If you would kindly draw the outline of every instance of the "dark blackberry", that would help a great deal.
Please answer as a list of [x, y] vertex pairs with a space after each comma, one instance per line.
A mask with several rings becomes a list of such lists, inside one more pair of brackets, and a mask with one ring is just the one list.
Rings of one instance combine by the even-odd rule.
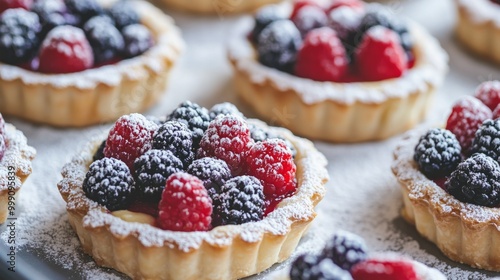
[[220, 194], [216, 196], [216, 214], [220, 217], [222, 225], [233, 224], [237, 225], [252, 222], [259, 221], [263, 218], [265, 205], [263, 187], [257, 178], [250, 176], [238, 176], [227, 181], [221, 188]]
[[105, 157], [104, 154], [104, 149], [106, 145], [106, 140], [103, 140], [97, 150], [93, 156], [93, 161], [96, 161]]
[[2, 13], [0, 17], [0, 60], [6, 63], [13, 64], [19, 64], [28, 61], [34, 57], [40, 44], [41, 25], [39, 21], [39, 17], [35, 13], [27, 11], [18, 7], [17, 9], [10, 9]]
[[454, 170], [461, 160], [461, 146], [454, 134], [445, 129], [439, 128], [435, 128], [429, 130], [426, 134], [422, 136], [415, 148], [414, 159], [417, 163], [421, 172], [431, 179], [447, 176]]
[[302, 35], [304, 38], [306, 34], [313, 29], [323, 27], [327, 25], [328, 19], [325, 13], [322, 8], [312, 5], [308, 5], [298, 10], [297, 14], [291, 19], [296, 26]]
[[330, 12], [329, 17], [329, 26], [335, 30], [339, 38], [342, 42], [344, 46], [349, 59], [353, 61], [354, 53], [359, 42], [358, 35], [359, 26], [364, 13], [360, 12], [359, 10], [348, 7], [340, 7]]
[[110, 15], [114, 20], [118, 29], [121, 29], [129, 25], [140, 23], [140, 17], [131, 5], [126, 1], [119, 1], [111, 7], [108, 11]]
[[279, 20], [287, 18], [285, 14], [282, 9], [278, 6], [274, 5], [269, 5], [262, 8], [256, 13], [255, 18], [255, 25], [251, 35], [253, 41], [257, 43], [259, 36], [263, 29], [273, 22]]
[[152, 145], [153, 149], [167, 150], [171, 151], [174, 155], [180, 159], [185, 167], [189, 166], [194, 159], [193, 144], [193, 134], [188, 128], [185, 124], [177, 121], [168, 121], [161, 125], [157, 131], [154, 135]]
[[148, 28], [141, 24], [134, 24], [126, 26], [122, 30], [122, 34], [124, 39], [125, 45], [123, 52], [124, 57], [134, 57], [139, 55], [145, 52], [151, 48], [154, 44], [152, 35]]
[[126, 209], [130, 203], [134, 195], [135, 188], [134, 184], [134, 180], [127, 165], [121, 161], [113, 158], [105, 158], [93, 162], [90, 166], [83, 183], [83, 190], [87, 197], [104, 206], [111, 211]]
[[111, 59], [116, 57], [124, 48], [124, 40], [121, 34], [113, 24], [112, 19], [107, 16], [101, 15], [90, 18], [85, 24], [83, 28], [94, 53], [94, 59], [96, 63], [100, 63], [111, 60]]
[[167, 118], [167, 120], [175, 120], [183, 123], [187, 125], [189, 129], [193, 132], [193, 148], [197, 150], [200, 141], [205, 131], [208, 127], [211, 121], [208, 110], [202, 107], [195, 103], [189, 101], [185, 101], [176, 108]]
[[333, 237], [327, 244], [320, 255], [330, 259], [337, 265], [343, 269], [348, 271], [356, 264], [361, 261], [365, 260], [367, 258], [366, 247], [364, 240], [360, 237], [349, 232], [343, 231], [338, 231]]
[[62, 0], [37, 0], [32, 7], [32, 11], [36, 13], [39, 17], [40, 21], [42, 25], [42, 38], [51, 30], [55, 27], [66, 24], [66, 19], [63, 15], [66, 10], [66, 6]]
[[234, 104], [228, 102], [225, 102], [214, 105], [210, 110], [209, 113], [211, 120], [213, 120], [219, 115], [233, 115], [238, 116], [242, 118], [244, 118], [244, 116], [237, 108]]
[[472, 153], [482, 153], [487, 155], [500, 163], [500, 119], [493, 120], [489, 119], [484, 121], [477, 131], [476, 131], [472, 146]]
[[81, 23], [85, 22], [89, 19], [97, 15], [103, 14], [104, 11], [99, 3], [95, 0], [65, 0], [65, 4], [70, 12], [81, 18]]
[[231, 172], [227, 164], [222, 160], [214, 158], [208, 157], [203, 157], [205, 158], [198, 159], [192, 162], [190, 166], [186, 169], [188, 173], [197, 177], [202, 181], [209, 194], [213, 201], [215, 200], [215, 195], [220, 193], [221, 188], [224, 183], [231, 178]]
[[293, 280], [352, 280], [351, 275], [346, 271], [335, 265], [331, 259], [325, 258], [320, 256], [316, 256], [311, 254], [303, 254], [296, 259], [292, 264], [290, 272], [290, 279]]
[[292, 72], [296, 59], [296, 55], [301, 44], [301, 34], [294, 24], [289, 20], [278, 20], [268, 25], [259, 35], [257, 48], [259, 61], [264, 65], [270, 67], [287, 72]]
[[496, 160], [482, 153], [476, 153], [458, 165], [455, 171], [452, 172], [445, 184], [446, 189], [449, 193], [462, 202], [491, 207], [496, 207], [500, 205], [500, 166]]
[[175, 173], [183, 170], [183, 162], [178, 158], [169, 150], [163, 150], [151, 149], [135, 160], [134, 165], [136, 182], [139, 193], [145, 197], [154, 201], [159, 201], [165, 186], [168, 177]]

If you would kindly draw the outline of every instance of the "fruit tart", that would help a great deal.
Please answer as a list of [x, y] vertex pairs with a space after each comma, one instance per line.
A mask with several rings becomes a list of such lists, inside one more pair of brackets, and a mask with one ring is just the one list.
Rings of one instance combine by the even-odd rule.
[[283, 1], [284, 0], [250, 0], [252, 1], [244, 0], [194, 0], [187, 1], [183, 0], [155, 0], [155, 2], [159, 2], [173, 8], [184, 11], [189, 12], [204, 14], [217, 14], [221, 16], [225, 14], [231, 14], [255, 11], [257, 9], [262, 6], [269, 4], [276, 3]]
[[174, 25], [172, 19], [146, 1], [82, 0], [39, 0], [35, 1], [11, 0], [0, 2], [0, 111], [7, 115], [17, 116], [30, 121], [64, 127], [71, 126], [77, 127], [117, 120], [120, 115], [144, 110], [153, 104], [166, 89], [169, 73], [182, 48], [182, 43], [179, 30]]
[[500, 271], [500, 164], [500, 92], [500, 81], [489, 81], [480, 85], [476, 91], [475, 97], [469, 96], [461, 99], [454, 105], [444, 128], [419, 129], [409, 132], [395, 151], [395, 158], [392, 169], [401, 185], [404, 203], [402, 214], [405, 219], [416, 226], [417, 231], [436, 245], [447, 256], [451, 259], [477, 268]]
[[238, 93], [247, 102], [262, 116], [269, 121], [285, 126], [293, 132], [310, 138], [338, 142], [354, 142], [383, 139], [407, 130], [423, 119], [430, 105], [434, 91], [441, 83], [447, 70], [447, 55], [436, 40], [417, 24], [403, 21], [377, 4], [365, 4], [357, 0], [330, 0], [319, 3], [314, 1], [296, 1], [293, 6], [284, 4], [267, 6], [258, 11], [254, 20], [244, 20], [237, 29], [236, 38], [230, 42], [228, 55], [234, 69], [234, 78]]
[[32, 172], [32, 161], [36, 154], [36, 150], [32, 147], [28, 146], [26, 137], [12, 125], [5, 122], [1, 113], [0, 115], [0, 224], [4, 223], [8, 216], [14, 216], [17, 204], [17, 197], [23, 183]]
[[361, 237], [345, 231], [338, 231], [319, 255], [315, 255], [308, 253], [299, 256], [292, 264], [291, 269], [278, 271], [271, 274], [269, 278], [276, 280], [302, 280], [325, 279], [348, 280], [446, 280], [445, 276], [437, 270], [393, 252], [375, 253], [368, 252], [365, 243]]
[[99, 265], [116, 269], [135, 279], [235, 279], [258, 273], [289, 257], [316, 214], [314, 207], [324, 197], [327, 178], [326, 159], [314, 147], [310, 141], [295, 136], [285, 129], [268, 126], [254, 119], [245, 119], [235, 106], [229, 103], [218, 104], [209, 110], [188, 101], [183, 103], [164, 119], [146, 118], [138, 113], [120, 117], [109, 132], [88, 144], [62, 171], [63, 179], [58, 185], [61, 195], [67, 203], [69, 222], [77, 234], [85, 252], [91, 255]]
[[499, 18], [500, 12], [500, 1], [492, 0], [479, 0], [475, 1], [459, 0], [455, 0], [457, 6], [458, 16], [458, 21], [456, 27], [456, 36], [460, 43], [469, 51], [474, 54], [496, 63], [500, 63], [500, 53], [495, 46], [500, 42], [500, 22]]

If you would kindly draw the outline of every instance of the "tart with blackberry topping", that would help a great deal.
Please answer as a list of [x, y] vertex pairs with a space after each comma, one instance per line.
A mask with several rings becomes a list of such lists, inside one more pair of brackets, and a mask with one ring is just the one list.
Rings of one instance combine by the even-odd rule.
[[15, 211], [11, 206], [16, 204], [16, 200], [21, 187], [24, 182], [32, 172], [32, 161], [36, 154], [35, 149], [27, 144], [27, 140], [21, 131], [18, 130], [12, 125], [5, 122], [1, 113], [0, 115], [0, 224], [4, 223], [8, 216], [13, 216]]
[[362, 238], [346, 231], [337, 231], [319, 255], [308, 253], [302, 255], [295, 259], [289, 271], [285, 270], [275, 272], [270, 275], [270, 279], [308, 280], [321, 279], [352, 280], [443, 280], [447, 278], [440, 272], [423, 264], [393, 252], [377, 253], [369, 253]]
[[[63, 180], [58, 184], [61, 195], [66, 202], [69, 221], [79, 238], [83, 248], [100, 265], [113, 268], [135, 279], [235, 279], [258, 273], [289, 257], [316, 214], [314, 208], [324, 196], [327, 179], [326, 160], [309, 141], [295, 136], [285, 129], [268, 126], [254, 119], [247, 119], [230, 103], [219, 104], [208, 110], [191, 102], [185, 102], [164, 118], [154, 121], [139, 114], [125, 115], [118, 119], [109, 132], [92, 141], [62, 169]], [[252, 138], [252, 131], [258, 129], [266, 134], [257, 141]], [[204, 115], [210, 116], [206, 125], [191, 119], [205, 120]], [[293, 146], [295, 153], [288, 146]]]
[[253, 20], [245, 19], [237, 29], [238, 35], [230, 42], [228, 55], [234, 69], [234, 78], [238, 93], [247, 102], [263, 117], [286, 127], [295, 133], [311, 138], [337, 142], [354, 142], [384, 139], [407, 130], [423, 119], [432, 99], [434, 90], [439, 86], [447, 70], [447, 55], [434, 38], [415, 23], [403, 21], [377, 4], [365, 4], [359, 0], [297, 1], [292, 6], [288, 4], [266, 6], [258, 11]]
[[[401, 185], [404, 203], [402, 215], [407, 221], [415, 225], [418, 232], [435, 244], [450, 259], [478, 268], [496, 271], [500, 271], [500, 256], [498, 249], [500, 242], [500, 143], [500, 119], [498, 115], [500, 88], [496, 87], [499, 81], [489, 81], [480, 85], [476, 91], [475, 97], [468, 96], [456, 102], [448, 118], [445, 128], [419, 129], [409, 132], [394, 152], [395, 158], [392, 169]], [[496, 108], [493, 114], [490, 108]]]
[[0, 1], [3, 11], [0, 15], [0, 83], [0, 109], [4, 114], [16, 116], [34, 122], [65, 127], [71, 126], [78, 127], [116, 120], [120, 115], [144, 110], [153, 104], [166, 89], [169, 73], [183, 46], [179, 31], [171, 19], [149, 3], [140, 0], [128, 1], [102, 0], [50, 0], [16, 1]]
[[222, 0], [193, 0], [189, 1], [179, 0], [156, 0], [156, 2], [160, 2], [168, 6], [182, 11], [201, 14], [216, 14], [220, 15], [241, 13], [254, 11], [260, 7], [269, 4], [277, 3], [283, 0], [260, 0], [244, 1]]

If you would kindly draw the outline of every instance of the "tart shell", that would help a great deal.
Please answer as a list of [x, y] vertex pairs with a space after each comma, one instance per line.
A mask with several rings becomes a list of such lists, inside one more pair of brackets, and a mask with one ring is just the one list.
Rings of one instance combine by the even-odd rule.
[[161, 3], [178, 10], [195, 13], [204, 14], [217, 14], [222, 17], [225, 14], [231, 14], [247, 12], [251, 12], [256, 10], [260, 7], [269, 4], [277, 3], [284, 0], [213, 0], [192, 0], [188, 1], [182, 0], [155, 0], [156, 2]]
[[481, 206], [461, 202], [445, 191], [419, 171], [416, 163], [413, 159], [414, 149], [421, 135], [426, 131], [422, 129], [417, 129], [408, 133], [401, 144], [397, 147], [394, 153], [395, 159], [392, 166], [392, 170], [400, 183], [404, 204], [402, 211], [402, 215], [409, 223], [414, 224], [420, 234], [435, 244], [446, 256], [455, 261], [486, 270], [500, 271], [500, 209]]
[[[144, 54], [109, 65], [69, 74], [47, 74], [25, 70], [19, 67], [0, 63], [0, 111], [5, 115], [16, 116], [33, 122], [62, 127], [80, 127], [112, 121], [125, 114], [142, 111], [154, 104], [165, 91], [168, 83], [169, 74], [183, 47], [183, 43], [178, 29], [173, 25], [173, 20], [151, 4], [144, 1], [135, 0], [130, 2], [141, 17], [141, 23], [148, 27], [155, 39], [155, 45]], [[99, 0], [105, 6], [110, 5], [114, 0]]]
[[[288, 130], [277, 128], [269, 128], [278, 134], [290, 140], [297, 150], [296, 158], [298, 189], [296, 194], [283, 200], [276, 209], [261, 221], [239, 225], [229, 225], [217, 227], [207, 232], [178, 232], [163, 230], [144, 224], [128, 222], [114, 216], [104, 207], [86, 198], [82, 189], [82, 184], [93, 154], [103, 139], [93, 142], [71, 161], [62, 171], [63, 179], [58, 185], [61, 195], [66, 202], [69, 221], [79, 238], [85, 252], [92, 256], [98, 265], [110, 267], [122, 272], [135, 279], [236, 279], [258, 273], [268, 268], [277, 262], [281, 262], [290, 256], [316, 214], [314, 208], [325, 194], [325, 184], [328, 179], [325, 157], [316, 150], [310, 141], [293, 136]], [[251, 121], [260, 126], [268, 127], [261, 122]]]

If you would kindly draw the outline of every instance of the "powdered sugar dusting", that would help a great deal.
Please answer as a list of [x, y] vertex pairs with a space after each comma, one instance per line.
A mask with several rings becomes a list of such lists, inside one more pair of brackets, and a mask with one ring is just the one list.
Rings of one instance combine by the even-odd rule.
[[475, 22], [480, 23], [491, 22], [495, 24], [496, 26], [500, 26], [500, 16], [499, 18], [500, 10], [500, 5], [496, 4], [489, 0], [477, 0], [473, 1], [467, 0], [455, 0], [461, 7], [465, 8], [468, 13]]

